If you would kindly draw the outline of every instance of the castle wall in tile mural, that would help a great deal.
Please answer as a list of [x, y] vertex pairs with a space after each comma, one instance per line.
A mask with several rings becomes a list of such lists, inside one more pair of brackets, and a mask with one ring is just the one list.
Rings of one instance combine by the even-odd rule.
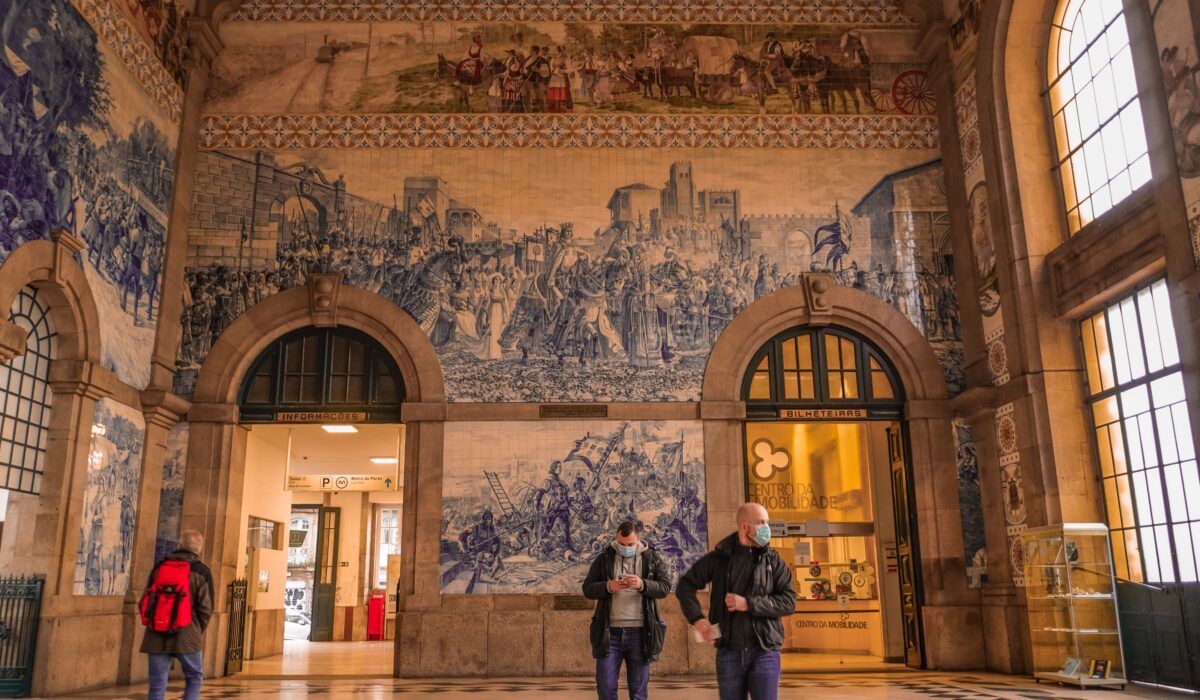
[[173, 174], [175, 129], [114, 53], [67, 0], [47, 0], [35, 3], [0, 0], [0, 16], [5, 18], [0, 39], [4, 49], [0, 67], [0, 262], [24, 242], [48, 238], [51, 230], [62, 227], [84, 239], [88, 248], [79, 256], [95, 296], [102, 323], [103, 363], [124, 381], [140, 388], [147, 384], [157, 314], [164, 241]]
[[663, 556], [675, 580], [707, 550], [707, 522], [702, 433], [700, 421], [547, 421], [446, 424], [441, 545], [441, 592], [446, 593], [576, 593], [592, 559], [612, 542], [614, 530], [624, 520], [642, 525], [642, 538]]
[[799, 274], [817, 270], [889, 302], [921, 330], [941, 357], [952, 389], [962, 384], [961, 354], [941, 166], [925, 148], [872, 150], [869, 156], [846, 149], [544, 149], [333, 149], [207, 152], [202, 155], [191, 231], [188, 276], [192, 302], [185, 312], [178, 390], [186, 393], [215, 337], [246, 309], [279, 290], [302, 285], [313, 271], [341, 272], [346, 283], [378, 293], [410, 314], [427, 334], [440, 359], [452, 401], [635, 401], [698, 400], [707, 355], [727, 323], [753, 300], [797, 283]]
[[141, 412], [108, 399], [102, 399], [95, 404], [87, 466], [87, 479], [84, 494], [73, 590], [76, 595], [123, 595], [128, 587], [135, 520], [145, 434], [145, 421]]

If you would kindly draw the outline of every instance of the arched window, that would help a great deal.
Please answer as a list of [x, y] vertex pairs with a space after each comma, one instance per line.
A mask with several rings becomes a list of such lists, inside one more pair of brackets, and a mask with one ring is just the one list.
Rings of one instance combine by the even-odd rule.
[[1060, 0], [1051, 29], [1048, 60], [1049, 100], [1052, 113], [1059, 166], [1070, 232], [1075, 233], [1126, 198], [1151, 178], [1147, 143], [1125, 18], [1120, 0]]
[[27, 287], [18, 292], [9, 313], [9, 320], [27, 331], [27, 352], [0, 367], [0, 488], [36, 495], [40, 492], [49, 427], [52, 396], [48, 381], [50, 365], [56, 354], [56, 337], [45, 298], [35, 288]]
[[398, 369], [390, 355], [377, 341], [353, 329], [339, 327], [325, 329], [309, 328], [294, 332], [276, 341], [256, 359], [243, 383], [240, 395], [241, 418], [243, 422], [275, 422], [280, 420], [276, 414], [300, 411], [331, 411], [366, 414], [363, 422], [395, 422], [399, 420], [400, 406], [404, 398], [404, 386]]
[[743, 381], [743, 399], [747, 404], [747, 415], [753, 417], [785, 417], [779, 412], [818, 406], [830, 406], [861, 411], [861, 417], [892, 418], [899, 416], [903, 403], [902, 388], [891, 365], [882, 352], [867, 340], [848, 330], [836, 327], [791, 329], [775, 337], [757, 352]]

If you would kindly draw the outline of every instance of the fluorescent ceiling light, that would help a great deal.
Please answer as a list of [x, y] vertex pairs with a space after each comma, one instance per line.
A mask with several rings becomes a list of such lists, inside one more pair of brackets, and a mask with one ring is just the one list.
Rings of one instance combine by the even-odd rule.
[[357, 433], [358, 431], [356, 427], [352, 425], [321, 425], [322, 429], [329, 433]]
[[398, 464], [398, 458], [394, 457], [373, 457], [369, 460], [375, 464]]

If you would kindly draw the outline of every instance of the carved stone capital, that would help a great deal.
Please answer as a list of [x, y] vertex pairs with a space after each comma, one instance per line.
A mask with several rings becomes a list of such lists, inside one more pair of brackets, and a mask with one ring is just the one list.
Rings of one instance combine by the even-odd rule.
[[312, 324], [317, 328], [337, 326], [337, 311], [339, 295], [343, 277], [339, 274], [327, 274], [323, 273], [310, 275], [309, 286], [310, 312], [312, 319]]
[[182, 397], [172, 392], [159, 390], [146, 390], [141, 393], [142, 407], [143, 413], [148, 423], [168, 429], [172, 427], [186, 416], [192, 404]]
[[237, 404], [213, 403], [192, 403], [187, 413], [187, 420], [191, 423], [203, 423], [236, 424], [240, 416]]
[[6, 363], [24, 354], [27, 347], [28, 334], [25, 329], [9, 321], [0, 321], [0, 363]]
[[805, 296], [810, 315], [810, 324], [815, 325], [824, 325], [830, 323], [832, 316], [832, 305], [828, 298], [828, 293], [833, 287], [835, 283], [831, 275], [824, 273], [807, 273], [802, 276], [805, 292]]
[[114, 378], [110, 372], [98, 364], [84, 360], [55, 360], [50, 364], [49, 383], [52, 391], [57, 394], [75, 395], [98, 400], [111, 394], [111, 384]]

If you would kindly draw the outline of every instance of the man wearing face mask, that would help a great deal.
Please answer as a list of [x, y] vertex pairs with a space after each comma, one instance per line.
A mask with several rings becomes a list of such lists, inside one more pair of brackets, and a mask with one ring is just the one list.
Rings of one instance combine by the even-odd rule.
[[[676, 592], [684, 615], [700, 638], [717, 646], [717, 678], [720, 700], [777, 700], [780, 673], [780, 651], [785, 637], [781, 617], [794, 613], [796, 600], [791, 569], [769, 544], [771, 535], [767, 512], [760, 504], [746, 503], [737, 510], [738, 531], [727, 537], [689, 569], [679, 581]], [[706, 619], [696, 593], [710, 583], [712, 587], [709, 612]]]
[[648, 696], [649, 664], [657, 659], [663, 646], [665, 627], [658, 614], [657, 600], [669, 594], [671, 582], [666, 565], [656, 551], [640, 541], [637, 524], [627, 521], [619, 524], [615, 540], [594, 558], [582, 587], [585, 597], [598, 601], [591, 624], [590, 633], [596, 667], [598, 700], [616, 700], [621, 664], [625, 662], [630, 700], [646, 700]]

